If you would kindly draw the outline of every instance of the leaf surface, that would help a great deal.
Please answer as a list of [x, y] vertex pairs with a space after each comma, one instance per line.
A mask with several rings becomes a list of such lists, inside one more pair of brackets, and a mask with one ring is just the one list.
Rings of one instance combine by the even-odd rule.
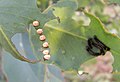
[[[63, 82], [64, 79], [62, 75], [61, 70], [57, 67], [53, 65], [49, 65], [44, 63], [40, 63], [40, 62], [36, 64], [33, 64], [24, 62], [17, 60], [11, 56], [8, 54], [10, 53], [4, 52], [4, 57], [2, 58], [4, 58], [2, 63], [4, 64], [4, 68], [6, 75], [7, 73], [8, 81], [11, 82], [55, 82], [53, 81], [58, 82]], [[24, 50], [24, 47], [20, 46], [19, 42], [20, 44], [22, 40], [21, 38], [21, 34], [16, 34], [12, 39], [13, 42], [17, 48], [20, 53], [24, 55], [26, 55], [28, 56], [26, 57], [32, 58], [30, 57], [34, 58], [33, 57], [32, 55], [27, 55], [30, 54], [32, 53], [32, 50], [29, 44], [29, 41], [28, 37], [25, 35], [27, 34], [24, 34], [24, 38], [27, 38], [24, 41], [24, 42], [28, 41], [26, 44], [27, 49], [26, 47]]]
[[50, 20], [55, 18], [54, 15], [53, 15], [51, 10], [49, 11], [43, 12], [45, 13], [40, 12], [40, 11], [37, 7], [36, 1], [38, 0], [9, 0], [11, 1], [7, 0], [0, 0], [0, 26], [1, 24], [0, 29], [0, 43], [4, 49], [13, 55], [14, 57], [23, 61], [34, 63], [39, 61], [30, 60], [22, 56], [18, 51], [14, 45], [11, 40], [12, 36], [16, 34], [16, 33], [27, 32], [29, 28], [29, 24], [30, 26], [34, 20], [38, 20], [40, 22], [40, 26], [37, 28], [42, 28], [46, 22], [48, 22]]

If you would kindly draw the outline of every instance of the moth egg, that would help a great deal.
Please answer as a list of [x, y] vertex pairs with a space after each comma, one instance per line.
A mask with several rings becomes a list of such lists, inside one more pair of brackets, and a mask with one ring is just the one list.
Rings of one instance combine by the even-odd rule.
[[48, 55], [49, 55], [49, 50], [43, 50], [43, 54]]
[[42, 41], [44, 41], [46, 39], [45, 35], [42, 35], [38, 38]]
[[39, 27], [39, 21], [33, 21], [33, 26], [37, 27], [38, 25]]
[[42, 34], [43, 32], [43, 30], [42, 29], [38, 29], [37, 32], [37, 34]]
[[49, 46], [48, 42], [44, 42], [43, 45], [44, 48], [47, 48]]
[[49, 60], [51, 56], [49, 55], [44, 55], [43, 59], [44, 57], [44, 60]]

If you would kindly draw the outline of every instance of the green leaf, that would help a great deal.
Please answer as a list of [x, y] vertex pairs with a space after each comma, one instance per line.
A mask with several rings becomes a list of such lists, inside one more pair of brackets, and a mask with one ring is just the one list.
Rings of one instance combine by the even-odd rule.
[[42, 11], [48, 7], [49, 5], [49, 1], [47, 0], [37, 0], [37, 5]]
[[6, 72], [8, 79], [9, 82], [63, 82], [64, 80], [61, 73], [60, 69], [57, 67], [52, 65], [42, 64], [41, 63], [35, 64], [31, 64], [19, 61], [15, 59], [7, 53], [4, 53], [4, 58], [3, 60], [5, 72]]
[[[8, 55], [9, 53], [4, 52], [3, 62], [5, 71], [8, 77], [8, 81], [11, 82], [55, 82], [53, 81], [58, 82], [63, 82], [64, 79], [62, 75], [61, 74], [61, 70], [57, 67], [53, 65], [48, 65], [44, 63], [42, 63], [32, 64], [20, 61], [13, 58], [12, 56]], [[21, 54], [25, 55], [30, 58], [32, 57], [33, 59], [34, 55], [31, 53], [33, 53], [29, 44], [30, 44], [29, 42], [28, 35], [27, 37], [26, 33], [24, 34], [17, 34], [13, 37], [12, 38], [13, 43], [14, 43], [18, 50]], [[23, 35], [25, 39], [24, 40], [25, 45], [26, 43], [25, 50], [23, 46], [20, 46], [20, 43], [22, 43], [22, 37]], [[10, 74], [12, 73], [13, 75]]]
[[3, 50], [1, 46], [0, 44], [0, 82], [7, 82], [7, 78], [4, 72], [3, 67], [3, 62], [2, 64], [3, 56], [3, 52], [2, 54]]
[[50, 20], [55, 18], [54, 15], [53, 15], [51, 10], [49, 11], [43, 12], [45, 13], [40, 12], [40, 11], [37, 7], [36, 1], [38, 0], [9, 0], [11, 1], [7, 0], [1, 0], [0, 3], [0, 25], [1, 23], [0, 30], [0, 43], [4, 49], [13, 55], [14, 57], [23, 61], [34, 63], [38, 61], [33, 61], [28, 59], [24, 57], [19, 53], [14, 45], [11, 41], [11, 37], [15, 34], [18, 33], [25, 32], [28, 30], [30, 23], [31, 25], [33, 21], [36, 20], [40, 21], [40, 26], [37, 28], [42, 28], [46, 22], [48, 22]]
[[[67, 70], [78, 69], [80, 65], [81, 64], [91, 58], [92, 56], [89, 55], [85, 48], [86, 46], [86, 42], [87, 38], [84, 36], [84, 28], [80, 27], [82, 25], [72, 19], [72, 15], [73, 16], [75, 11], [77, 8], [77, 2], [75, 0], [71, 0], [67, 1], [68, 0], [61, 0], [63, 1], [59, 1], [53, 8], [55, 9], [54, 14], [59, 17], [61, 22], [59, 24], [58, 21], [54, 20], [46, 24], [46, 25], [43, 30], [44, 30], [44, 34], [46, 35], [47, 39], [50, 44], [51, 57], [52, 57], [49, 62], [53, 62], [52, 63], [57, 65], [63, 69], [63, 70]], [[30, 36], [30, 43], [35, 46], [31, 46], [34, 52], [38, 52], [35, 54], [37, 55], [36, 57], [44, 56], [37, 50], [40, 49], [41, 49], [41, 43], [38, 36], [33, 29], [30, 31], [32, 31], [29, 36]], [[62, 15], [61, 13], [62, 11]], [[34, 27], [30, 27], [32, 28]], [[82, 28], [83, 30], [81, 30]]]
[[40, 62], [37, 60], [30, 60], [21, 55], [16, 48], [12, 42], [6, 35], [0, 26], [0, 42], [2, 46], [3, 48], [4, 46], [4, 49], [10, 53], [12, 54], [10, 55], [12, 55], [16, 58], [20, 60], [32, 63]]
[[91, 19], [91, 22], [88, 29], [86, 31], [87, 37], [91, 37], [91, 36], [95, 35], [105, 44], [111, 48], [111, 51], [114, 57], [114, 62], [113, 67], [114, 65], [114, 70], [120, 71], [119, 59], [120, 55], [120, 38], [116, 35], [109, 33], [107, 32], [109, 31], [106, 31], [103, 25], [99, 19], [92, 15], [88, 13], [85, 14]]
[[[50, 46], [52, 57], [52, 61], [59, 66], [64, 69], [70, 70], [71, 69], [78, 69], [81, 64], [87, 60], [91, 58], [90, 54], [86, 51], [87, 39], [94, 36], [95, 35], [106, 45], [111, 48], [111, 51], [115, 59], [113, 66], [114, 66], [114, 70], [120, 71], [119, 59], [120, 57], [120, 39], [116, 35], [108, 33], [105, 29], [102, 23], [98, 18], [93, 15], [89, 13], [85, 12], [86, 16], [88, 16], [89, 17], [91, 21], [89, 26], [88, 27], [84, 27], [84, 30], [82, 30], [80, 29], [84, 26], [80, 25], [79, 26], [79, 22], [77, 22], [72, 19], [72, 15], [74, 14], [76, 5], [75, 3], [73, 7], [73, 5], [69, 5], [66, 9], [66, 7], [63, 7], [63, 9], [59, 8], [59, 6], [56, 6], [55, 9], [55, 15], [59, 16], [61, 20], [61, 23], [59, 24], [58, 25], [56, 21], [52, 21], [46, 24], [45, 30], [47, 30], [47, 32], [46, 32], [48, 36], [47, 36], [49, 40], [48, 41], [50, 42]], [[64, 15], [60, 15], [60, 12], [63, 12]], [[70, 11], [69, 7], [72, 7]], [[70, 16], [67, 15], [70, 13]], [[64, 2], [63, 2], [64, 4], [66, 3]]]
[[116, 3], [120, 4], [120, 0], [107, 0], [111, 3]]
[[[74, 15], [76, 9], [77, 11], [77, 4], [76, 0], [72, 0], [66, 1], [68, 0], [63, 0], [59, 2], [51, 8], [55, 8], [54, 14], [60, 18], [60, 23], [57, 22], [59, 21], [53, 20], [46, 24], [43, 30], [44, 30], [44, 34], [46, 35], [47, 39], [50, 44], [51, 58], [49, 61], [50, 62], [53, 64], [55, 64], [64, 70], [78, 70], [81, 64], [90, 59], [94, 57], [92, 56], [86, 51], [87, 39], [94, 36], [95, 35], [106, 45], [111, 48], [111, 51], [115, 59], [114, 65], [114, 69], [118, 71], [120, 71], [119, 58], [120, 49], [119, 46], [120, 39], [115, 35], [111, 34], [107, 32], [99, 19], [93, 15], [89, 13], [85, 12], [85, 15], [89, 18], [91, 22], [90, 22], [89, 26], [84, 27], [80, 22], [81, 21], [77, 21], [72, 18]], [[42, 58], [43, 56], [43, 54], [37, 49], [41, 49], [42, 45], [41, 46], [42, 42], [39, 41], [39, 37], [36, 33], [35, 29], [31, 25], [31, 30], [27, 33], [29, 33], [29, 37], [30, 43], [32, 48], [35, 53], [34, 53], [38, 59]], [[62, 15], [61, 13], [62, 11]], [[87, 18], [86, 20], [88, 20]]]

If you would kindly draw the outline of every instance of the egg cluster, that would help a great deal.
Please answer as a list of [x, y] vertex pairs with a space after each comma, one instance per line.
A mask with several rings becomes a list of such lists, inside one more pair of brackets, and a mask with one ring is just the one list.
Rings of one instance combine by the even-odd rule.
[[[48, 48], [49, 47], [49, 43], [46, 41], [46, 37], [43, 33], [43, 29], [37, 29], [36, 33], [37, 31], [37, 34], [41, 35], [39, 37], [40, 41], [43, 41], [42, 47], [44, 48]], [[47, 50], [42, 50], [42, 52], [44, 55], [43, 59], [45, 60], [43, 61], [48, 60], [49, 60], [51, 56], [50, 55], [50, 51], [46, 49]], [[38, 21], [33, 21], [33, 26], [36, 27], [40, 25], [40, 22]]]

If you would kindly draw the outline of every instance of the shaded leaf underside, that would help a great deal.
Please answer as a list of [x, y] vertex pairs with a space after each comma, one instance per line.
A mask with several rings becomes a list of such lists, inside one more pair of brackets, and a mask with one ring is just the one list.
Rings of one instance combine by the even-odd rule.
[[[4, 53], [4, 57], [3, 61], [4, 65], [4, 69], [7, 75], [9, 82], [55, 82], [53, 81], [58, 82], [63, 82], [63, 77], [62, 77], [60, 69], [59, 69], [56, 67], [51, 65], [41, 64], [42, 63], [33, 64], [22, 62], [17, 60], [12, 57], [13, 56], [8, 55], [8, 53]], [[14, 75], [11, 75], [12, 74]]]

